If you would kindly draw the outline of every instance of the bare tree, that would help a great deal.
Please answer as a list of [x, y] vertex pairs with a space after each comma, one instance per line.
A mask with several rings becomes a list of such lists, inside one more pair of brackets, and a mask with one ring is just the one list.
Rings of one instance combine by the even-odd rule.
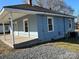
[[44, 7], [44, 3], [43, 5], [44, 0], [36, 0], [38, 6], [43, 7]]
[[[37, 4], [35, 4], [41, 7], [42, 7], [56, 11], [67, 14], [73, 14], [73, 9], [67, 5], [64, 1], [65, 0], [35, 0]], [[24, 3], [31, 3], [31, 4], [33, 3], [29, 2], [33, 0], [24, 0]]]
[[50, 9], [52, 9], [52, 10], [61, 12], [67, 14], [73, 14], [73, 9], [67, 5], [64, 1], [65, 0], [37, 0], [38, 7], [39, 6]]

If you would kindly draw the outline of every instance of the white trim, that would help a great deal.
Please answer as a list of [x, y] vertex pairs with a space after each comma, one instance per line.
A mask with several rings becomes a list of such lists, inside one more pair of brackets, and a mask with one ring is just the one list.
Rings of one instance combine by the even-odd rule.
[[4, 11], [5, 9], [3, 8], [0, 13], [0, 16]]
[[[53, 17], [47, 17], [47, 28], [48, 32], [52, 32], [54, 31], [54, 21]], [[48, 20], [49, 18], [52, 19], [52, 29], [53, 30], [49, 31], [48, 23]]]

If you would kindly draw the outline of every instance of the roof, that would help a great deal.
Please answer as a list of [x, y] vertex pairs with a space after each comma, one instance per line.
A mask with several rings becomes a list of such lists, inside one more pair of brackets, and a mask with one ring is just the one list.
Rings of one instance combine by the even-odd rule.
[[33, 6], [26, 4], [21, 4], [17, 5], [13, 5], [9, 6], [4, 6], [4, 8], [8, 8], [19, 9], [26, 10], [35, 11], [44, 12], [57, 14], [69, 16], [73, 17], [74, 16], [70, 15], [58, 12], [59, 11], [55, 11], [41, 7], [37, 6]]

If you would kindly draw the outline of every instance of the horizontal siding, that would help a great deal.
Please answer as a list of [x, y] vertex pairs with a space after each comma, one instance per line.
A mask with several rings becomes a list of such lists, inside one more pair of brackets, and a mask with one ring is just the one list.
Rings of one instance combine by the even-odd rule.
[[69, 30], [69, 22], [68, 24], [69, 20], [68, 22], [69, 18], [65, 18], [65, 33], [70, 32], [71, 31], [72, 33], [75, 29], [75, 24], [74, 19], [71, 20], [72, 24], [72, 28], [73, 29]]
[[[42, 40], [46, 40], [55, 39], [63, 38], [65, 33], [68, 32], [68, 27], [69, 29], [68, 24], [68, 19], [70, 18], [64, 18], [60, 17], [50, 16], [54, 18], [54, 31], [50, 32], [48, 32], [47, 21], [47, 16], [45, 15], [28, 15], [30, 16], [26, 16], [21, 18], [15, 21], [19, 22], [18, 23], [18, 30], [16, 24], [14, 28], [17, 28], [15, 30], [15, 34], [18, 35], [18, 31], [20, 35], [26, 36], [29, 34], [26, 32], [24, 32], [23, 25], [23, 20], [28, 18], [29, 20], [29, 24], [30, 28], [29, 26], [30, 35], [33, 36], [37, 37]], [[74, 31], [75, 27], [74, 26], [74, 18], [72, 21], [72, 26], [73, 26], [71, 31]]]
[[[30, 32], [30, 36], [34, 37], [38, 37], [37, 24], [37, 22], [36, 15], [28, 15], [30, 16], [25, 16], [20, 18], [13, 22], [16, 23], [17, 21], [17, 24], [14, 24], [14, 29], [15, 27], [14, 32], [15, 30], [15, 35], [28, 36]], [[23, 21], [26, 19], [28, 19], [29, 24], [28, 22], [29, 29], [29, 33], [24, 31]]]
[[[54, 31], [50, 32], [48, 32], [47, 23], [47, 16], [45, 15], [39, 15], [37, 16], [38, 22], [38, 33], [39, 39], [44, 40], [56, 39], [63, 38], [66, 30], [67, 32], [68, 30], [68, 19], [60, 17], [50, 16], [53, 17], [54, 21]], [[73, 27], [72, 32], [74, 29]], [[75, 22], [73, 21], [72, 21], [73, 23]], [[65, 23], [64, 24], [64, 22], [65, 22]]]

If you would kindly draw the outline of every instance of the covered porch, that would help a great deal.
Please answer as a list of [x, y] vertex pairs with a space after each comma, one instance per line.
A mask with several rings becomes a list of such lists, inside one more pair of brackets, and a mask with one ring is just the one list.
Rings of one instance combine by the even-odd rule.
[[[28, 42], [28, 41], [35, 40], [35, 39], [38, 39], [38, 31], [37, 31], [37, 27], [35, 27], [36, 29], [34, 32], [31, 29], [30, 26], [31, 26], [31, 24], [30, 25], [28, 25], [28, 29], [27, 29], [27, 26], [26, 26], [27, 24], [26, 23], [20, 24], [20, 25], [23, 25], [23, 27], [21, 26], [16, 25], [19, 24], [19, 22], [15, 22], [20, 19], [18, 19], [26, 16], [28, 17], [28, 15], [30, 16], [30, 15], [34, 15], [35, 13], [34, 12], [26, 11], [26, 10], [20, 10], [20, 9], [11, 9], [11, 8], [5, 8], [1, 11], [1, 13], [0, 13], [0, 20], [3, 25], [3, 35], [0, 35], [0, 38], [3, 42], [12, 47], [14, 47], [15, 44], [23, 43], [23, 42]], [[8, 34], [5, 33], [5, 25], [4, 24], [8, 23], [9, 24], [10, 33]], [[20, 28], [24, 30], [19, 30]], [[28, 21], [30, 23], [29, 21]], [[19, 27], [21, 27], [19, 28]], [[29, 19], [28, 19], [29, 20]], [[24, 21], [23, 21], [24, 22]], [[33, 29], [34, 30], [34, 29]]]
[[[0, 35], [0, 40], [4, 41], [3, 42], [11, 47], [15, 47], [12, 45], [14, 45], [12, 40], [12, 36], [10, 34], [6, 34], [4, 38], [4, 35]], [[33, 40], [37, 40], [32, 38], [34, 37], [29, 38], [29, 37], [17, 36], [13, 37], [15, 38], [15, 43], [14, 41], [15, 45], [18, 44], [25, 42], [27, 42]]]

